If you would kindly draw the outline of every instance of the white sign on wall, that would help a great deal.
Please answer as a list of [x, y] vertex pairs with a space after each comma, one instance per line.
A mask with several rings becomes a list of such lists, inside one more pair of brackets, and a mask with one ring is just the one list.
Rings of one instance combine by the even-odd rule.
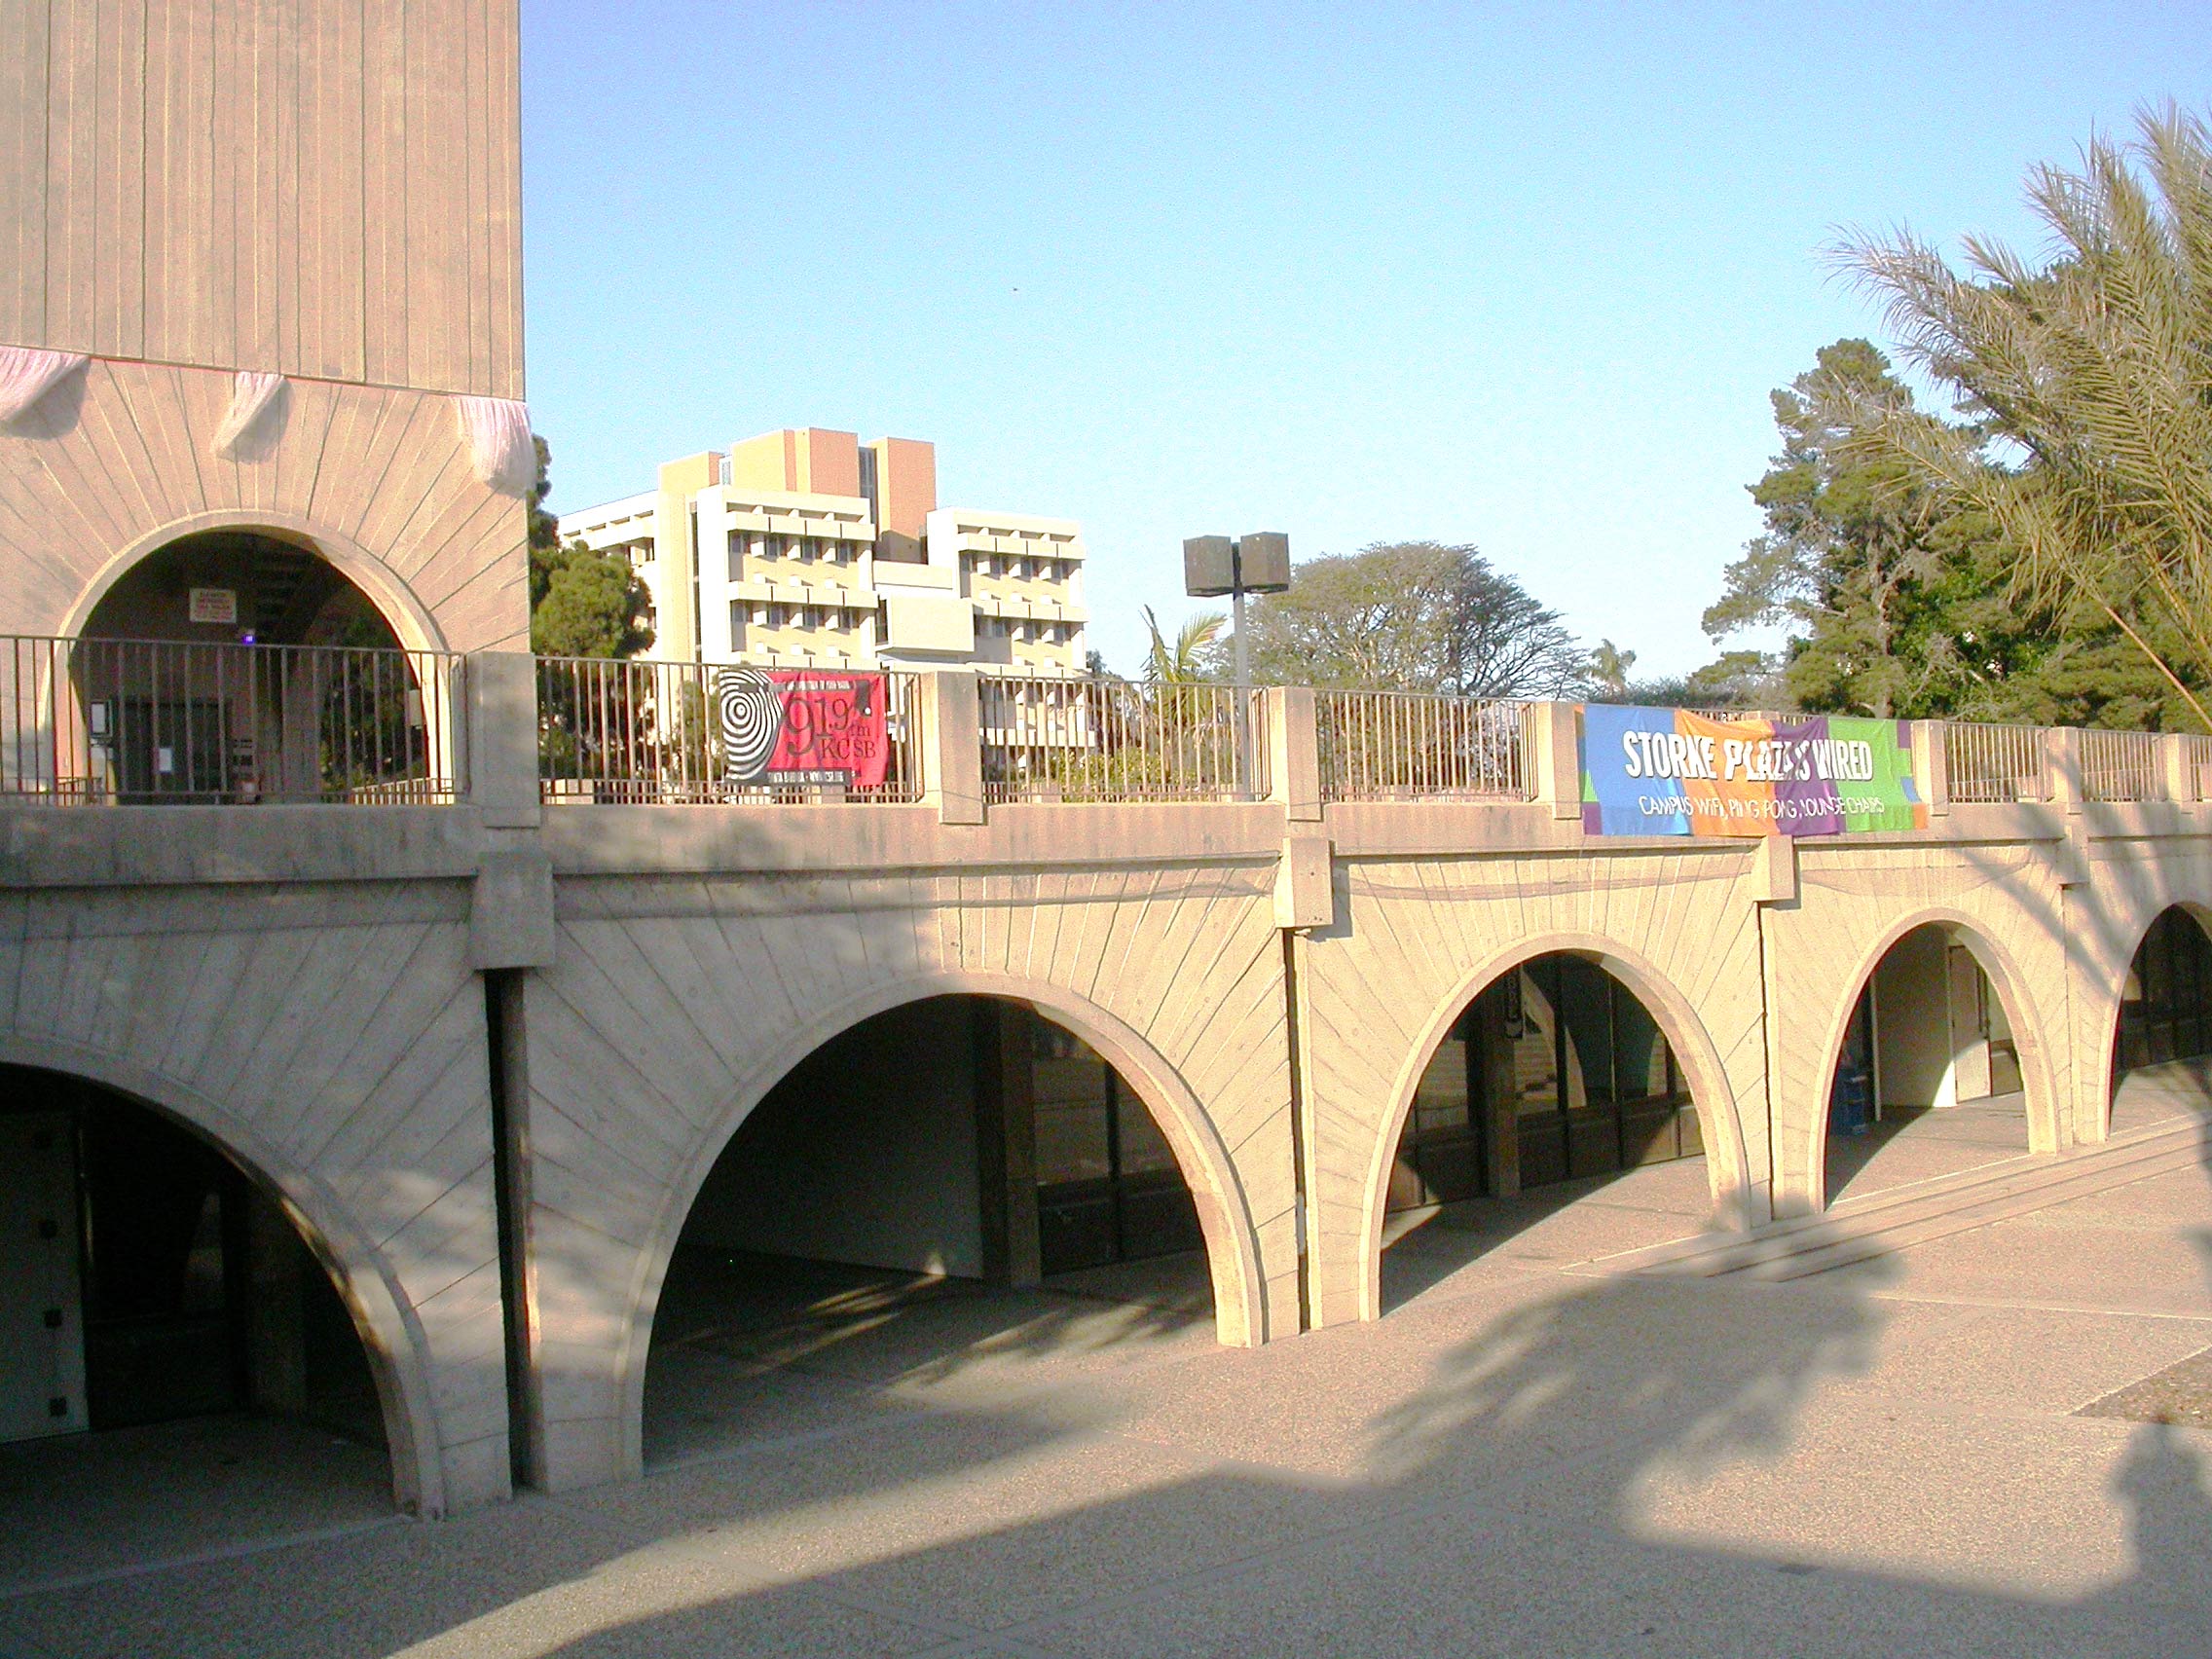
[[189, 590], [189, 621], [196, 624], [236, 625], [238, 618], [237, 594], [235, 590], [209, 587], [194, 587]]

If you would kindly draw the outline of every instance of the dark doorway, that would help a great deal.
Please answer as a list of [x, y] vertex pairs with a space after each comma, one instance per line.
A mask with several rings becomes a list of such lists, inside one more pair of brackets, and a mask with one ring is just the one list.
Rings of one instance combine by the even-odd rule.
[[1593, 958], [1563, 952], [1536, 957], [1488, 986], [1453, 1026], [1418, 1084], [1392, 1173], [1387, 1208], [1402, 1209], [1514, 1192], [1700, 1155], [1704, 1151], [1693, 1105], [1672, 1051], [1656, 1021], [1636, 995]]
[[95, 1084], [27, 1068], [0, 1067], [0, 1142], [11, 1164], [4, 1185], [12, 1231], [41, 1254], [11, 1261], [6, 1316], [27, 1327], [6, 1346], [0, 1438], [118, 1429], [246, 1410], [285, 1415], [381, 1448], [384, 1422], [367, 1355], [339, 1294], [279, 1205], [211, 1144], [149, 1108]]
[[1201, 1247], [1197, 1211], [1170, 1147], [1140, 1099], [1096, 1051], [1027, 1005], [997, 997], [927, 998], [871, 1017], [819, 1048], [773, 1088], [735, 1135], [703, 1187], [682, 1236], [687, 1243], [853, 1265], [1020, 1284], [1051, 1274]]
[[957, 994], [918, 1000], [866, 1018], [814, 1051], [770, 1090], [740, 1126], [701, 1185], [672, 1256], [653, 1320], [645, 1403], [646, 1455], [657, 1463], [774, 1429], [824, 1388], [865, 1387], [916, 1402], [971, 1365], [1051, 1361], [1059, 1354], [1192, 1339], [1212, 1327], [1212, 1284], [1195, 1204], [1168, 1144], [1135, 1091], [1094, 1049], [1027, 1004], [1005, 998]]
[[2206, 1003], [2212, 992], [2212, 940], [2191, 913], [2177, 905], [2164, 911], [2152, 923], [2135, 954], [2122, 991], [2113, 1063], [2114, 1081], [2131, 1069], [2212, 1054], [2212, 1014]]

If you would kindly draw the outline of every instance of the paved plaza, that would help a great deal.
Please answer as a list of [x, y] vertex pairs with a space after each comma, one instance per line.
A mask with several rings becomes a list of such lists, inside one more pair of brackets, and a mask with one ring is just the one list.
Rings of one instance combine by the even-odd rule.
[[1172, 1260], [1015, 1296], [960, 1284], [727, 1259], [691, 1263], [671, 1292], [648, 1409], [647, 1479], [424, 1524], [388, 1517], [374, 1456], [326, 1435], [266, 1423], [214, 1423], [9, 1451], [0, 1463], [0, 1656], [784, 1654], [2185, 1654], [2212, 1646], [2212, 1433], [2127, 1416], [2142, 1384], [2212, 1346], [2212, 1175], [2194, 1089], [2149, 1079], [2129, 1091], [2109, 1150], [2033, 1161], [1980, 1141], [1967, 1117], [1893, 1141], [1870, 1156], [1829, 1228], [1890, 1202], [1930, 1181], [2007, 1181], [2003, 1219], [1886, 1247], [1809, 1276], [1632, 1268], [1701, 1226], [1706, 1174], [1691, 1161], [1611, 1181], [1401, 1219], [1385, 1261], [1386, 1318], [1245, 1351], [1218, 1347], [1194, 1265]]

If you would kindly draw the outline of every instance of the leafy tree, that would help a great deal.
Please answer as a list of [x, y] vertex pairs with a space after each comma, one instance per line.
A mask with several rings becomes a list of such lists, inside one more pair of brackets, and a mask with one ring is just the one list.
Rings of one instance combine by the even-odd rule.
[[1433, 692], [1481, 697], [1559, 695], [1580, 687], [1588, 658], [1553, 612], [1470, 546], [1415, 541], [1373, 544], [1355, 554], [1319, 557], [1298, 565], [1288, 592], [1259, 597], [1247, 607], [1250, 662], [1257, 682]]
[[549, 489], [549, 446], [542, 437], [535, 437], [538, 476], [529, 506], [528, 543], [533, 649], [542, 655], [615, 658], [631, 656], [652, 645], [653, 631], [645, 618], [650, 603], [649, 591], [621, 555], [592, 551], [579, 542], [560, 545], [557, 520], [542, 507]]
[[2212, 681], [2212, 140], [2202, 120], [2170, 107], [2141, 114], [2133, 143], [2091, 138], [2078, 171], [2040, 166], [2027, 181], [2030, 205], [2054, 235], [2059, 257], [2041, 268], [1997, 241], [1969, 238], [1964, 273], [1912, 234], [1851, 237], [1835, 254], [1882, 301], [1905, 357], [1951, 392], [1967, 422], [1953, 423], [1848, 390], [1841, 399], [1857, 454], [1904, 467], [1917, 484], [1987, 518], [2003, 537], [2014, 594], [2065, 616], [2086, 610], [2140, 652], [2199, 725], [2212, 730], [2200, 688]]
[[1617, 689], [1593, 689], [1588, 700], [1606, 703], [1655, 707], [1778, 711], [1793, 708], [1774, 658], [1755, 650], [1740, 649], [1722, 653], [1718, 659], [1684, 676], [1628, 682]]
[[540, 655], [613, 658], [631, 657], [651, 644], [654, 632], [642, 618], [649, 597], [642, 581], [621, 556], [594, 552], [577, 543], [563, 551], [552, 571], [543, 603], [535, 609], [532, 622], [532, 647]]
[[1911, 394], [1870, 342], [1846, 338], [1821, 350], [1816, 367], [1771, 396], [1783, 449], [1751, 491], [1767, 527], [1726, 570], [1724, 594], [1703, 616], [1707, 634], [1720, 641], [1748, 628], [1780, 624], [1791, 630], [1779, 688], [1792, 707], [1884, 717], [1936, 714], [2002, 701], [2000, 682], [2016, 668], [2025, 645], [2021, 619], [1993, 593], [1998, 548], [1987, 517], [1952, 506], [1918, 483], [1898, 459], [1854, 446], [1858, 421], [1912, 406]]

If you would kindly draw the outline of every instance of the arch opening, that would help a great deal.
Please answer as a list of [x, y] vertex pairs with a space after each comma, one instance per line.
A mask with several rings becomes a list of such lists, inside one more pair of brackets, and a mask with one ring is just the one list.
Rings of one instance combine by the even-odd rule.
[[2172, 905], [2154, 918], [2134, 953], [2120, 992], [2114, 1032], [2109, 1084], [2109, 1132], [2118, 1134], [2146, 1128], [2174, 1118], [2212, 1111], [2212, 942], [2201, 916], [2187, 905]]
[[0, 1345], [0, 1459], [13, 1466], [6, 1490], [39, 1492], [34, 1556], [53, 1551], [52, 1572], [81, 1571], [103, 1553], [120, 1518], [141, 1555], [384, 1515], [394, 1505], [395, 1481], [387, 1428], [388, 1392], [341, 1291], [278, 1197], [227, 1151], [169, 1116], [99, 1083], [27, 1067], [0, 1064], [0, 1223], [10, 1243], [0, 1262], [0, 1326], [16, 1335]]
[[1616, 1181], [1634, 1180], [1636, 1202], [1620, 1209], [1621, 1238], [1588, 1253], [1632, 1248], [1701, 1229], [1713, 1214], [1715, 1187], [1705, 1164], [1706, 1139], [1686, 1064], [1658, 1014], [1597, 951], [1555, 950], [1530, 957], [1490, 981], [1452, 1022], [1415, 1085], [1382, 1193], [1383, 1303], [1392, 1304], [1507, 1240], [1541, 1231], [1555, 1214]]
[[119, 571], [83, 611], [74, 639], [66, 643], [19, 642], [9, 684], [12, 786], [99, 804], [237, 804], [336, 800], [404, 802], [451, 799], [455, 782], [452, 670], [432, 656], [403, 648], [396, 618], [308, 539], [247, 528], [194, 531], [157, 546]]
[[1931, 920], [1909, 928], [1888, 944], [1860, 983], [1835, 1049], [1825, 1107], [1822, 1161], [1825, 1198], [1856, 1198], [2021, 1156], [2032, 1145], [2023, 1042], [2011, 994], [1993, 970], [1976, 936], [1958, 924]]
[[700, 1184], [670, 1256], [652, 1321], [644, 1396], [643, 1455], [650, 1464], [739, 1434], [764, 1390], [788, 1397], [799, 1355], [839, 1354], [833, 1369], [945, 1375], [1014, 1350], [1049, 1363], [1054, 1354], [1161, 1339], [1213, 1326], [1214, 1282], [1198, 1207], [1171, 1137], [1132, 1082], [1085, 1039], [1023, 1000], [959, 993], [905, 1002], [860, 1020], [811, 1051], [748, 1113]]

